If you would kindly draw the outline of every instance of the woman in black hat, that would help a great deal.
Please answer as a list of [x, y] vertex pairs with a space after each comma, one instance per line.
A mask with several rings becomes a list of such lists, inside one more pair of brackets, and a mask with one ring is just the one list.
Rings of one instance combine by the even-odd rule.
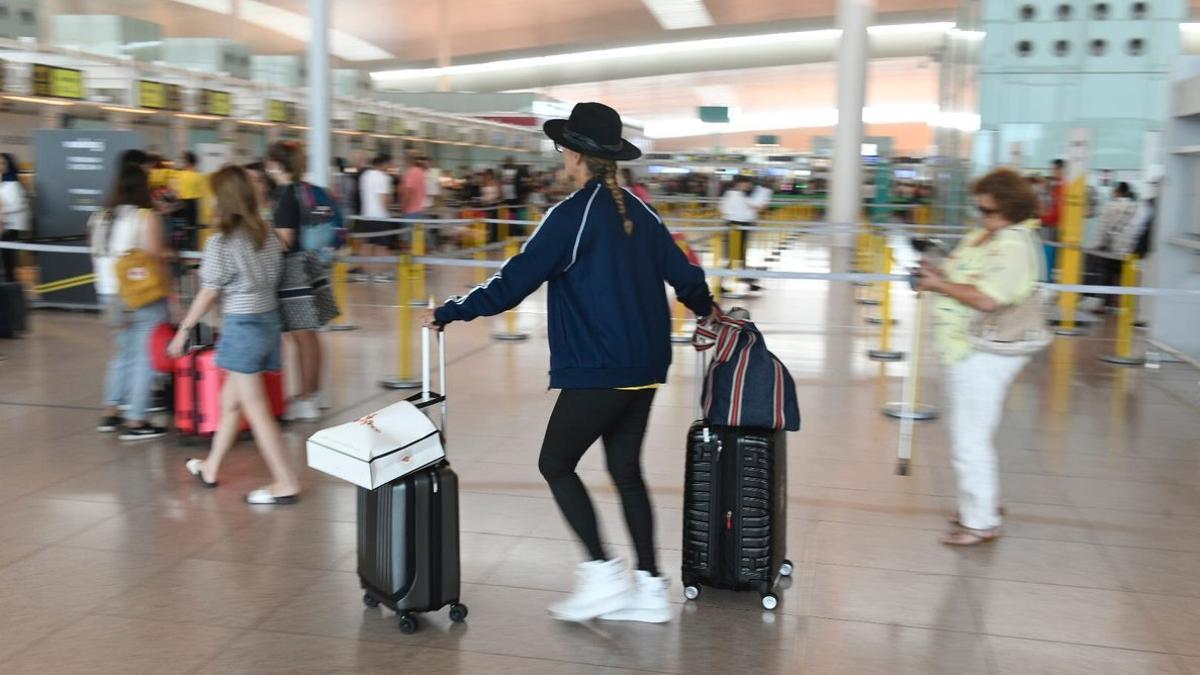
[[[548, 120], [543, 129], [563, 155], [566, 173], [580, 189], [550, 210], [524, 248], [487, 282], [437, 308], [427, 323], [438, 326], [503, 313], [549, 280], [548, 331], [551, 355], [550, 387], [562, 390], [550, 419], [538, 465], [567, 521], [586, 547], [588, 561], [580, 565], [575, 593], [549, 608], [554, 617], [571, 622], [601, 618], [662, 623], [670, 619], [666, 579], [658, 575], [653, 534], [653, 513], [640, 465], [641, 448], [656, 388], [665, 381], [671, 359], [670, 308], [662, 283], [671, 283], [679, 300], [701, 318], [712, 313], [713, 303], [702, 269], [690, 264], [655, 211], [617, 183], [617, 161], [637, 159], [641, 151], [621, 137], [623, 127], [617, 111], [598, 103], [580, 103], [568, 120]], [[583, 454], [596, 440], [603, 439], [608, 468], [622, 499], [625, 516], [639, 559], [632, 584], [621, 560], [609, 558], [602, 545], [593, 505], [575, 469]]]

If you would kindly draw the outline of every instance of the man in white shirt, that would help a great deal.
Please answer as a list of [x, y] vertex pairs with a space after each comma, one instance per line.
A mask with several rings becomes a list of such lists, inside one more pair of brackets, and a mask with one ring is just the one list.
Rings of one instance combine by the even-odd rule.
[[[395, 192], [392, 177], [386, 172], [391, 168], [392, 160], [390, 156], [382, 153], [372, 161], [371, 167], [364, 171], [360, 178], [361, 219], [358, 230], [365, 233], [381, 232], [396, 228], [395, 224], [389, 223], [382, 220], [390, 217], [390, 208], [394, 202]], [[384, 235], [363, 240], [362, 255], [370, 257], [386, 256], [395, 245], [396, 239], [395, 235]], [[372, 280], [381, 283], [389, 281], [385, 267], [379, 266], [380, 272], [371, 276]]]
[[[736, 177], [731, 186], [724, 194], [719, 208], [722, 217], [730, 229], [727, 246], [730, 269], [746, 269], [746, 255], [751, 232], [742, 229], [738, 238], [736, 250], [734, 250], [734, 228], [754, 226], [760, 210], [765, 207], [771, 196], [771, 191], [763, 186], [755, 188], [753, 180], [747, 176]], [[762, 289], [755, 279], [746, 278], [742, 280], [747, 283], [751, 291], [758, 291]], [[728, 294], [728, 290], [722, 289], [722, 292]]]

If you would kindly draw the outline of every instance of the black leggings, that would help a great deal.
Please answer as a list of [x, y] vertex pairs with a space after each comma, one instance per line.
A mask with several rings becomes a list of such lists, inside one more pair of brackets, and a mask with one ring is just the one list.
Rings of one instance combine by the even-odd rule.
[[593, 561], [607, 559], [601, 540], [594, 508], [586, 490], [575, 469], [583, 455], [597, 439], [603, 439], [608, 469], [620, 494], [627, 523], [638, 556], [638, 569], [657, 575], [655, 555], [653, 511], [642, 475], [640, 463], [641, 448], [655, 391], [651, 389], [630, 391], [607, 389], [566, 389], [561, 392], [549, 422], [539, 460], [539, 467], [567, 521], [582, 541]]

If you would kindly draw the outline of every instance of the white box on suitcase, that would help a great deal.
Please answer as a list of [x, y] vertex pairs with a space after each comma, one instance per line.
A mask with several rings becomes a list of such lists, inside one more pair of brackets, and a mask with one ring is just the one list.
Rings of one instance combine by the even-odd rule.
[[401, 401], [355, 421], [318, 431], [309, 438], [306, 445], [307, 459], [309, 467], [373, 490], [398, 478], [441, 461], [445, 455], [438, 428], [419, 408], [407, 401]]

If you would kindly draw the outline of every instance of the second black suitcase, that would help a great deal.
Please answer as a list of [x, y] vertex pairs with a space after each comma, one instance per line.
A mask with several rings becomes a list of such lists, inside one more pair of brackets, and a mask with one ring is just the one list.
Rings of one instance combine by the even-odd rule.
[[367, 607], [383, 605], [399, 613], [400, 630], [409, 635], [417, 630], [416, 613], [436, 611], [449, 604], [451, 620], [461, 623], [467, 616], [467, 607], [459, 602], [461, 581], [459, 549], [458, 479], [447, 462], [406, 476], [374, 490], [358, 489], [358, 571], [365, 594], [363, 600]]
[[26, 331], [27, 327], [27, 305], [23, 287], [20, 283], [14, 283], [0, 282], [0, 338], [13, 338]]
[[786, 434], [780, 431], [710, 425], [701, 421], [693, 424], [688, 434], [683, 516], [682, 580], [688, 600], [700, 596], [700, 586], [759, 592], [764, 609], [774, 610], [779, 599], [773, 592], [780, 577], [792, 575], [793, 565], [786, 557], [786, 507], [787, 501]]

